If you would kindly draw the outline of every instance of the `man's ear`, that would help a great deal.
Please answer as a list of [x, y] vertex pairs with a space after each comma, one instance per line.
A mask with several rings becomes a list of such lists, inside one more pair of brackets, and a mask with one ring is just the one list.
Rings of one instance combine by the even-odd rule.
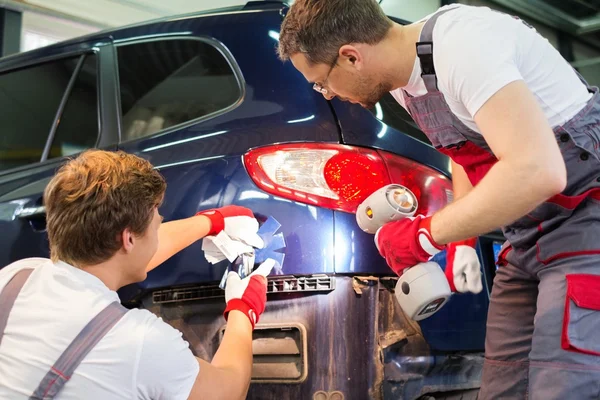
[[340, 48], [339, 53], [339, 58], [338, 63], [347, 65], [360, 70], [363, 65], [363, 57], [360, 51], [356, 46], [352, 45], [345, 45]]
[[122, 245], [125, 252], [129, 253], [132, 251], [135, 244], [135, 239], [136, 241], [135, 235], [131, 232], [129, 228], [127, 228], [121, 233], [122, 239]]

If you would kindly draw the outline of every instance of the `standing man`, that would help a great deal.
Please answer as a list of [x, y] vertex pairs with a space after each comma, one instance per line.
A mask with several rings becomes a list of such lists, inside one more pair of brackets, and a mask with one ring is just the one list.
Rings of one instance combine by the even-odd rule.
[[190, 218], [164, 223], [158, 212], [166, 187], [163, 177], [146, 161], [136, 156], [123, 153], [91, 150], [65, 164], [52, 179], [44, 194], [47, 216], [47, 229], [52, 260], [33, 258], [18, 261], [0, 270], [0, 399], [33, 399], [152, 399], [242, 399], [246, 397], [252, 370], [252, 331], [266, 305], [266, 277], [275, 263], [270, 259], [243, 281], [232, 271], [227, 280], [225, 317], [228, 321], [223, 340], [211, 363], [194, 357], [181, 333], [148, 311], [139, 309], [127, 310], [120, 305], [117, 290], [126, 285], [144, 280], [148, 272], [179, 251], [207, 235], [214, 235], [223, 230], [233, 238], [262, 248], [262, 241], [257, 234], [258, 223], [249, 209], [233, 206], [206, 211]]
[[[501, 227], [508, 240], [500, 257], [500, 266], [494, 282], [487, 326], [486, 353], [480, 399], [557, 399], [598, 397], [600, 374], [600, 288], [600, 102], [597, 87], [590, 87], [543, 37], [521, 20], [486, 8], [455, 5], [445, 7], [415, 24], [403, 26], [388, 19], [374, 0], [295, 0], [280, 29], [279, 58], [290, 61], [328, 100], [336, 97], [370, 108], [388, 91], [405, 107], [435, 147], [453, 160], [454, 202], [431, 216], [421, 216], [384, 225], [376, 236], [376, 245], [397, 275], [445, 248]], [[452, 266], [465, 272], [454, 279], [470, 291], [479, 277], [457, 256]]]

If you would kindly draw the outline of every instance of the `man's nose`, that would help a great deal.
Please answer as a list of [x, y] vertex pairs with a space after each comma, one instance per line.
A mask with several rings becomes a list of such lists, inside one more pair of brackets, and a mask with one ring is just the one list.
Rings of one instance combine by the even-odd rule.
[[326, 100], [331, 100], [336, 97], [335, 96], [334, 94], [333, 94], [326, 93], [322, 95], [324, 96]]

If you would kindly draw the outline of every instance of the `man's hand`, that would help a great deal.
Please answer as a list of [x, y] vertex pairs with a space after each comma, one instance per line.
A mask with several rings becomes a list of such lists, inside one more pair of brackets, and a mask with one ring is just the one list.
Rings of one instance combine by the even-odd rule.
[[211, 222], [211, 228], [207, 236], [211, 236], [216, 235], [223, 231], [233, 240], [237, 240], [256, 248], [263, 248], [264, 242], [257, 233], [259, 226], [258, 222], [255, 218], [253, 212], [248, 208], [233, 205], [220, 208], [207, 210], [199, 212], [195, 215], [203, 215], [209, 218]]
[[452, 291], [457, 291], [463, 293], [468, 292], [477, 293], [481, 292], [482, 288], [481, 269], [479, 260], [475, 248], [477, 240], [475, 237], [464, 241], [451, 243], [447, 245], [447, 260], [445, 272]]
[[413, 218], [406, 218], [401, 220], [388, 223], [381, 227], [377, 232], [375, 236], [375, 243], [380, 253], [386, 260], [388, 265], [398, 276], [402, 275], [405, 269], [412, 267], [422, 262], [426, 262], [434, 255], [443, 250], [443, 246], [438, 245], [432, 238], [430, 231], [430, 226], [431, 218], [419, 215]]
[[242, 280], [236, 272], [229, 272], [226, 285], [225, 294], [227, 305], [224, 315], [227, 320], [228, 313], [233, 310], [237, 310], [242, 312], [248, 317], [253, 329], [260, 318], [259, 317], [264, 311], [266, 303], [267, 280], [266, 278], [270, 273], [276, 263], [273, 259], [268, 259], [251, 274]]

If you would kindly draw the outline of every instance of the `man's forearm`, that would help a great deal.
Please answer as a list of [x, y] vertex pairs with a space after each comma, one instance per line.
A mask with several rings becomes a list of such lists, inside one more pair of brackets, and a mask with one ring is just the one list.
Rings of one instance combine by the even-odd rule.
[[240, 398], [245, 398], [250, 382], [251, 377], [253, 360], [252, 341], [252, 326], [247, 316], [243, 313], [237, 310], [233, 310], [229, 313], [227, 326], [223, 339], [210, 365], [218, 368], [223, 371], [227, 371], [231, 377], [229, 381], [232, 386], [233, 398], [239, 398], [234, 395], [240, 395]]
[[241, 400], [246, 398], [251, 377], [253, 357], [252, 348], [252, 326], [247, 316], [239, 311], [233, 310], [229, 312], [227, 327], [222, 341], [211, 363], [198, 358], [200, 369], [196, 383], [189, 397], [190, 400], [202, 399], [225, 400]]
[[499, 227], [507, 225], [531, 211], [538, 205], [550, 197], [561, 192], [564, 188], [563, 180], [555, 176], [553, 172], [535, 165], [519, 164], [512, 164], [500, 161], [494, 165], [478, 185], [463, 197], [449, 205], [434, 215], [431, 222], [431, 233], [435, 241], [440, 244], [445, 244], [456, 241], [463, 240], [489, 232]]
[[211, 363], [215, 367], [235, 370], [237, 375], [250, 379], [252, 367], [252, 326], [247, 316], [243, 312], [236, 310], [231, 310], [228, 316], [227, 327], [224, 334], [223, 340]]
[[210, 220], [205, 216], [200, 215], [184, 219], [163, 223], [160, 225], [158, 233], [158, 249], [148, 265], [147, 271], [150, 271], [165, 261], [178, 252], [207, 235], [211, 228]]

